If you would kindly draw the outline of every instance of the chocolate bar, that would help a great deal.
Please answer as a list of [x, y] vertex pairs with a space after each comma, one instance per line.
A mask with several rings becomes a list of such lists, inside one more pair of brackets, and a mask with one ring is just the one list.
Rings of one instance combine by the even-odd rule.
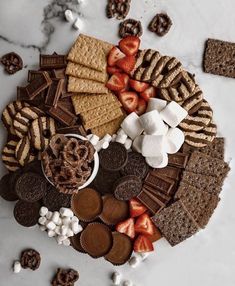
[[163, 193], [167, 195], [171, 195], [171, 194], [173, 190], [174, 185], [174, 181], [170, 179], [163, 176], [161, 176], [154, 174], [151, 171], [147, 176], [145, 180], [145, 184], [146, 184], [158, 189], [159, 190]]
[[137, 197], [141, 202], [143, 204], [154, 214], [155, 214], [165, 207], [165, 205], [160, 201], [155, 198], [154, 199], [144, 191], [142, 191]]
[[76, 134], [86, 137], [86, 135], [87, 135], [85, 130], [83, 126], [81, 125], [73, 125], [75, 126], [67, 127], [62, 127], [57, 129], [57, 132], [61, 134], [67, 134], [71, 133], [72, 134]]
[[170, 165], [170, 166], [184, 169], [186, 167], [189, 157], [189, 155], [185, 153], [181, 153], [180, 152], [173, 154], [169, 154], [168, 159], [168, 165]]
[[181, 169], [169, 166], [165, 166], [167, 167], [159, 169], [155, 169], [151, 172], [154, 174], [167, 177], [168, 178], [175, 180], [179, 180], [181, 172]]
[[17, 86], [17, 100], [29, 100], [28, 94], [25, 88], [26, 87]]
[[51, 107], [47, 112], [50, 116], [57, 120], [61, 123], [66, 126], [71, 126], [75, 124], [77, 120], [77, 117], [72, 113], [68, 110], [62, 105], [59, 103], [58, 102], [57, 107]]
[[52, 82], [53, 83], [49, 86], [48, 91], [46, 97], [45, 104], [48, 106], [52, 106], [56, 107], [59, 99], [61, 95], [62, 91], [63, 80], [61, 79], [53, 79]]
[[44, 70], [51, 69], [57, 69], [66, 68], [67, 63], [65, 55], [59, 55], [55, 53], [51, 55], [40, 55], [40, 68]]
[[41, 77], [42, 77], [42, 75], [43, 71], [29, 70], [28, 73], [28, 81], [30, 84], [33, 80], [38, 79]]
[[145, 185], [144, 183], [142, 191], [143, 189], [146, 193], [150, 193], [160, 200], [163, 204], [167, 205], [170, 202], [171, 198], [171, 197], [167, 195], [162, 193], [159, 189], [155, 188], [152, 187], [146, 184]]
[[60, 79], [64, 79], [65, 77], [65, 69], [54, 69], [52, 72], [54, 78]]

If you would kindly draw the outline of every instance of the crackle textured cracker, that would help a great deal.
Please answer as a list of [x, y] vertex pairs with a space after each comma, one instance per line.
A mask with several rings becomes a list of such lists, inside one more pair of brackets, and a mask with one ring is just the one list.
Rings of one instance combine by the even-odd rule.
[[111, 121], [99, 126], [95, 127], [91, 129], [92, 134], [94, 134], [100, 137], [101, 138], [108, 134], [112, 135], [116, 133], [120, 127], [121, 124], [125, 117], [125, 115], [124, 114], [119, 117]]
[[68, 82], [68, 92], [80, 93], [84, 93], [99, 94], [108, 93], [108, 90], [103, 83], [101, 83], [91, 80], [85, 79], [81, 79], [70, 76]]

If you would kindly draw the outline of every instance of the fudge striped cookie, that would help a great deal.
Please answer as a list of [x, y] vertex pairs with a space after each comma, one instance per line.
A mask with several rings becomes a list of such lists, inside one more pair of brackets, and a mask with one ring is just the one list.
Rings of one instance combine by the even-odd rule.
[[20, 168], [20, 165], [18, 161], [15, 156], [15, 149], [18, 143], [17, 141], [12, 140], [8, 142], [7, 142], [5, 146], [2, 151], [2, 160], [5, 166], [9, 171], [13, 171], [13, 172]]
[[197, 84], [193, 92], [192, 96], [191, 96], [187, 99], [184, 101], [178, 103], [187, 111], [189, 115], [191, 115], [197, 112], [200, 108], [202, 104], [203, 100], [203, 93], [199, 86]]
[[38, 158], [38, 151], [36, 150], [32, 150], [35, 149], [31, 147], [29, 138], [30, 137], [26, 136], [22, 138], [21, 139], [16, 146], [15, 153], [15, 157], [22, 167], [23, 166], [33, 161]]

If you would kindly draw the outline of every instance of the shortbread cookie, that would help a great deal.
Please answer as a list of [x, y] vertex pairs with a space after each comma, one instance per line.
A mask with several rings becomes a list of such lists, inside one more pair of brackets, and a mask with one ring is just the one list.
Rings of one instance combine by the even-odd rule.
[[76, 78], [76, 77], [69, 76], [68, 85], [68, 92], [80, 93], [84, 93], [99, 94], [108, 93], [108, 90], [103, 83], [98, 82], [93, 80]]
[[31, 145], [36, 149], [42, 151], [46, 149], [46, 148], [49, 144], [50, 139], [56, 132], [55, 122], [53, 118], [49, 117], [40, 117], [36, 119], [32, 122], [32, 123], [29, 130]]
[[180, 102], [177, 102], [189, 113], [187, 114], [191, 115], [197, 112], [201, 106], [203, 101], [203, 93], [199, 86], [197, 84], [192, 94], [189, 98], [184, 101]]
[[100, 137], [101, 138], [108, 134], [112, 135], [116, 133], [120, 127], [121, 124], [125, 117], [125, 116], [123, 113], [121, 116], [111, 121], [99, 126], [92, 128], [91, 129], [92, 134], [94, 134]]
[[208, 126], [212, 119], [213, 115], [213, 111], [208, 102], [204, 99], [199, 109], [196, 113], [192, 115], [188, 115], [179, 125], [180, 128], [185, 131], [199, 131], [203, 129], [204, 129], [204, 127]]
[[8, 142], [7, 143], [3, 149], [2, 152], [2, 160], [5, 166], [8, 170], [13, 172], [20, 168], [20, 165], [18, 161], [15, 156], [15, 150], [18, 143], [19, 142], [15, 141], [12, 140]]
[[18, 137], [22, 138], [26, 135], [27, 135], [29, 127], [32, 121], [39, 117], [44, 115], [44, 112], [41, 110], [35, 107], [24, 107], [17, 113], [13, 121], [13, 125], [16, 133]]
[[185, 136], [185, 142], [189, 145], [194, 147], [201, 148], [206, 146], [212, 142], [215, 138], [217, 133], [217, 126], [212, 122], [202, 130], [197, 132], [184, 132]]
[[33, 161], [38, 158], [38, 152], [37, 150], [33, 150], [30, 145], [30, 141], [28, 137], [29, 136], [26, 136], [22, 138], [21, 139], [18, 143], [15, 150], [15, 156], [17, 160], [20, 164], [22, 166], [24, 166], [29, 163]]

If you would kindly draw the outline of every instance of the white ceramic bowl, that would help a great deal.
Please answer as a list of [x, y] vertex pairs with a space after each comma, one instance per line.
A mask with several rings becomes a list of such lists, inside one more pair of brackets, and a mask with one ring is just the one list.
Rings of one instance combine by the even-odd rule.
[[[78, 188], [78, 190], [82, 189], [88, 186], [95, 178], [98, 172], [99, 168], [99, 157], [97, 151], [96, 151], [94, 155], [94, 164], [92, 172], [89, 178], [83, 185]], [[82, 136], [75, 134], [63, 134], [67, 137], [71, 137], [79, 139], [86, 141], [88, 140], [88, 139]], [[54, 186], [53, 182], [46, 176], [44, 169], [43, 164], [41, 164], [42, 166], [42, 170], [45, 177], [48, 181], [48, 182]]]

